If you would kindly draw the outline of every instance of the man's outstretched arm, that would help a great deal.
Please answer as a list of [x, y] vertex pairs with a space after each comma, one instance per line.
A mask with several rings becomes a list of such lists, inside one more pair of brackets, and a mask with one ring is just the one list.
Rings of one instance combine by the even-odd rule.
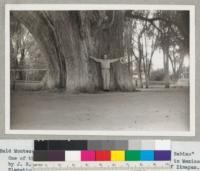
[[122, 60], [126, 57], [119, 57], [121, 58], [111, 59], [110, 60], [111, 64], [112, 63], [116, 62], [120, 60]]
[[101, 59], [98, 59], [94, 57], [90, 56], [88, 57], [90, 58], [97, 62], [101, 62]]

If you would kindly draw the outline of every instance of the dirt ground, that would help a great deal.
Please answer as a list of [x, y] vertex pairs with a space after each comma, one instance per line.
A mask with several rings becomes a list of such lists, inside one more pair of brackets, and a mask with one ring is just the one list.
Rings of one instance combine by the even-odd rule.
[[12, 92], [11, 99], [11, 129], [52, 130], [116, 130], [139, 131], [182, 131], [189, 130], [189, 88], [172, 88], [167, 90], [163, 88], [155, 88], [157, 89], [144, 90], [130, 93], [116, 92], [101, 92], [94, 94], [72, 94], [53, 92], [33, 92], [23, 91]]

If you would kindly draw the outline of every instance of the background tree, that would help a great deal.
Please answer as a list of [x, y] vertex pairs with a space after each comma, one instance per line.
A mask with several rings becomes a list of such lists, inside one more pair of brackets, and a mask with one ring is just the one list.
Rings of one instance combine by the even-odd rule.
[[[23, 80], [27, 79], [24, 77], [28, 76], [33, 75], [37, 81], [40, 74], [41, 76], [41, 71], [29, 71], [25, 69], [33, 69], [31, 68], [37, 69], [41, 68], [42, 69], [47, 68], [46, 66], [46, 62], [40, 51], [40, 50], [37, 45], [37, 43], [34, 39], [31, 34], [27, 29], [27, 28], [12, 17], [11, 18], [11, 37], [10, 41], [11, 53], [11, 65], [12, 73], [11, 71], [12, 79], [13, 81], [18, 80]], [[13, 83], [14, 88], [15, 86], [14, 81]], [[44, 72], [42, 75], [44, 76]]]
[[[183, 53], [188, 53], [189, 47], [189, 42], [188, 44], [189, 36], [185, 32], [190, 33], [186, 31], [189, 26], [189, 24], [186, 26], [184, 26], [186, 25], [177, 21], [182, 18], [184, 12], [174, 11], [159, 11], [154, 15], [161, 20], [157, 23], [157, 27], [159, 31], [160, 38], [159, 39], [159, 45], [163, 51], [164, 60], [164, 68], [165, 78], [164, 80], [166, 89], [167, 88], [169, 88], [170, 84], [169, 62], [169, 60], [174, 64], [172, 60], [172, 54], [170, 57], [171, 52], [170, 51], [172, 48], [172, 46], [179, 46], [184, 47], [182, 49]], [[186, 16], [185, 20], [187, 21], [189, 20]], [[187, 28], [181, 28], [181, 26], [185, 27]], [[184, 50], [183, 50], [184, 48], [186, 49]]]
[[[144, 74], [145, 83], [145, 87], [148, 88], [149, 86], [149, 82], [150, 74], [152, 66], [152, 61], [154, 53], [157, 48], [158, 40], [158, 32], [156, 28], [150, 23], [145, 20], [146, 21], [140, 20], [135, 20], [137, 21], [133, 21], [135, 26], [133, 32], [134, 36], [133, 41], [133, 45], [132, 49], [134, 58], [135, 56], [136, 65], [138, 69], [138, 75], [140, 82], [140, 87], [142, 87], [142, 74]], [[153, 15], [148, 11], [144, 11], [143, 14], [144, 15], [148, 18], [149, 15]]]
[[179, 32], [177, 27], [176, 27], [172, 30], [174, 30], [174, 34], [172, 35], [170, 39], [169, 54], [169, 59], [171, 64], [172, 72], [173, 72], [172, 77], [173, 81], [175, 81], [175, 82], [179, 79], [182, 72], [182, 70], [184, 62], [185, 57], [188, 55], [188, 49], [185, 49], [184, 38]]
[[132, 18], [136, 20], [145, 21], [149, 23], [153, 26], [158, 30], [160, 39], [158, 44], [161, 48], [163, 51], [164, 59], [165, 87], [168, 88], [169, 86], [170, 81], [169, 70], [169, 57], [170, 59], [169, 52], [169, 47], [173, 42], [170, 41], [175, 37], [179, 37], [179, 43], [181, 42], [183, 49], [182, 49], [184, 53], [188, 54], [189, 52], [189, 11], [162, 11], [156, 10], [158, 11], [153, 11], [153, 13], [151, 16], [145, 15], [145, 12], [137, 11], [128, 11], [125, 16]]
[[150, 73], [151, 71], [152, 65], [152, 61], [154, 53], [157, 48], [157, 44], [158, 36], [157, 30], [149, 24], [146, 24], [145, 27], [145, 32], [143, 34], [141, 39], [140, 40], [140, 45], [142, 53], [142, 59], [143, 69], [145, 77], [145, 87], [148, 88], [149, 86]]
[[183, 65], [185, 57], [184, 54], [183, 55], [181, 51], [180, 53], [180, 47], [177, 45], [173, 46], [170, 46], [169, 51], [169, 57], [173, 73], [172, 76], [173, 81], [176, 82], [181, 76], [182, 70], [183, 72], [182, 68], [183, 70]]

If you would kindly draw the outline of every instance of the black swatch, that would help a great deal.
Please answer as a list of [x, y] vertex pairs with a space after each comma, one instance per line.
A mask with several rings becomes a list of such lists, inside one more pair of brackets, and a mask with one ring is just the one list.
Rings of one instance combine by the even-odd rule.
[[48, 141], [47, 140], [43, 141], [39, 141], [35, 140], [34, 143], [34, 150], [48, 150]]
[[46, 150], [36, 150], [38, 151], [34, 151], [33, 156], [33, 161], [48, 161], [48, 151]]

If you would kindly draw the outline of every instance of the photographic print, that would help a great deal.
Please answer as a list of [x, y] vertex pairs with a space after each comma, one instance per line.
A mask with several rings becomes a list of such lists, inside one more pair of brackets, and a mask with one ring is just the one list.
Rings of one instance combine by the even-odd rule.
[[86, 135], [125, 135], [129, 136], [138, 135], [157, 135], [161, 136], [180, 135], [194, 135], [194, 118], [195, 114], [194, 91], [194, 65], [195, 51], [194, 34], [195, 30], [193, 6], [159, 5], [155, 6], [143, 5], [48, 5], [21, 5], [7, 5], [6, 10], [6, 96], [6, 129], [7, 133]]

